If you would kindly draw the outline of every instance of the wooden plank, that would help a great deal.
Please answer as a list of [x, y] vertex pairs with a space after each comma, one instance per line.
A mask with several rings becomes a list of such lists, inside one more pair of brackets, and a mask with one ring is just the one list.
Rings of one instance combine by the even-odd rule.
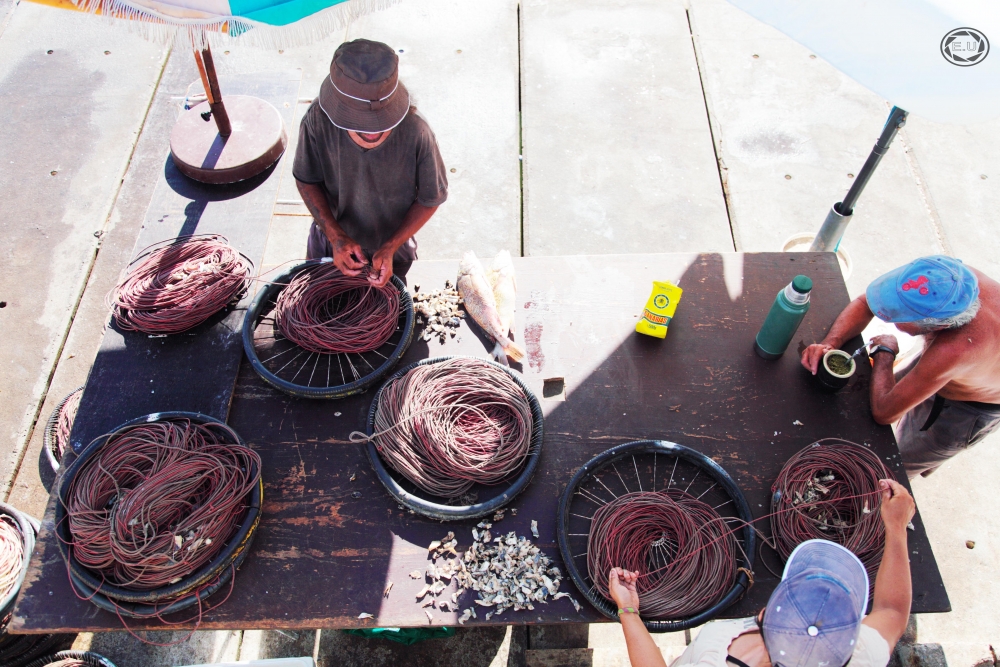
[[[243, 355], [241, 336], [242, 318], [253, 292], [252, 288], [237, 307], [218, 315], [187, 333], [166, 337], [152, 337], [136, 332], [123, 332], [111, 319], [89, 377], [71, 437], [73, 449], [79, 451], [96, 437], [133, 418], [158, 411], [183, 410], [199, 412], [226, 420], [235, 379]], [[211, 186], [197, 183], [180, 174], [168, 156], [146, 213], [145, 222], [137, 240], [133, 256], [151, 244], [186, 234], [218, 233], [227, 237], [232, 245], [260, 267], [279, 180], [275, 166], [249, 181], [227, 186]], [[301, 76], [299, 70], [236, 76], [222, 81], [225, 94], [257, 95], [278, 108], [287, 127], [290, 123]]]
[[[557, 501], [570, 477], [588, 459], [614, 445], [640, 438], [663, 438], [693, 447], [718, 460], [740, 485], [757, 517], [767, 513], [770, 484], [790, 455], [819, 438], [835, 436], [868, 444], [904, 479], [891, 429], [871, 420], [867, 393], [869, 370], [864, 367], [852, 386], [836, 395], [820, 392], [799, 364], [795, 349], [820, 338], [849, 299], [834, 259], [822, 254], [769, 254], [635, 255], [514, 259], [518, 275], [517, 337], [529, 347], [523, 376], [539, 395], [545, 378], [564, 377], [568, 387], [565, 400], [542, 400], [546, 421], [542, 459], [533, 481], [495, 529], [528, 535], [531, 519], [538, 520], [540, 547], [560, 565], [555, 533]], [[416, 516], [398, 506], [382, 489], [360, 445], [349, 443], [349, 433], [363, 427], [373, 392], [336, 402], [299, 400], [266, 387], [244, 363], [239, 376], [229, 422], [262, 455], [266, 489], [263, 521], [251, 555], [238, 574], [228, 602], [204, 615], [202, 629], [426, 626], [428, 622], [414, 595], [424, 583], [406, 574], [427, 567], [427, 543], [454, 529], [462, 549], [470, 544], [473, 521], [444, 524]], [[49, 512], [12, 626], [17, 632], [92, 631], [120, 628], [118, 619], [74, 598], [52, 537]], [[798, 272], [811, 276], [815, 284], [810, 311], [787, 355], [767, 363], [752, 352], [752, 340], [776, 293]], [[915, 612], [947, 611], [950, 607], [919, 513], [909, 534]], [[632, 329], [654, 279], [676, 281], [686, 290], [666, 340], [661, 341], [635, 335]], [[604, 621], [585, 601], [580, 613], [565, 599], [524, 612], [507, 612], [489, 622], [525, 624]], [[440, 354], [485, 354], [483, 342], [464, 325], [458, 337], [445, 343], [416, 341], [400, 364]], [[754, 588], [724, 616], [747, 616], [763, 606], [778, 580], [758, 564]], [[415, 262], [407, 279], [429, 289], [456, 275], [457, 261]], [[433, 625], [454, 625], [458, 613], [433, 611]], [[382, 593], [389, 580], [395, 585], [386, 599]], [[372, 620], [358, 620], [362, 611], [376, 615]], [[581, 600], [569, 580], [562, 585]], [[440, 597], [449, 600], [453, 586]]]

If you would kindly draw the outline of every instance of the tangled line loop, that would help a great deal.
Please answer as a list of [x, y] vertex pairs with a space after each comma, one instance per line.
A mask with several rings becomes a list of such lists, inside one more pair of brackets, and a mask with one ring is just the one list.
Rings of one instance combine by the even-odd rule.
[[381, 393], [374, 421], [374, 433], [370, 439], [390, 466], [426, 493], [442, 498], [455, 499], [466, 493], [475, 483], [490, 485], [505, 481], [521, 469], [530, 453], [533, 418], [529, 401], [523, 389], [505, 372], [482, 360], [457, 357], [440, 363], [418, 366], [386, 384]]
[[837, 439], [825, 439], [804, 448], [787, 461], [772, 486], [773, 534], [776, 550], [786, 560], [797, 545], [809, 539], [825, 539], [839, 543], [855, 553], [865, 566], [872, 581], [878, 570], [885, 544], [885, 529], [880, 515], [881, 497], [879, 479], [894, 479], [892, 473], [874, 452], [864, 446]]
[[109, 294], [107, 300], [117, 324], [123, 330], [162, 335], [181, 333], [202, 323], [231, 303], [237, 301], [246, 290], [251, 279], [252, 262], [229, 244], [226, 238], [218, 235], [181, 236], [149, 247], [123, 272], [118, 284]]
[[218, 424], [196, 424], [184, 419], [129, 427], [112, 435], [100, 451], [88, 460], [72, 481], [67, 497], [67, 514], [73, 555], [80, 564], [103, 577], [109, 583], [131, 590], [150, 590], [176, 583], [212, 561], [238, 529], [249, 503], [249, 497], [260, 476], [260, 458], [252, 449], [237, 444], [238, 438], [228, 427]]
[[643, 617], [659, 619], [677, 619], [693, 615], [718, 602], [732, 586], [737, 573], [737, 545], [723, 518], [712, 507], [680, 489], [673, 488], [664, 491], [627, 493], [600, 507], [593, 515], [587, 549], [588, 573], [599, 593], [610, 600], [608, 574], [612, 568], [619, 567], [640, 573], [636, 583]]
[[279, 294], [274, 310], [275, 322], [280, 333], [292, 342], [308, 351], [321, 354], [346, 353], [361, 353], [377, 349], [387, 342], [397, 328], [400, 306], [400, 291], [390, 282], [381, 287], [374, 286], [364, 274], [352, 277], [344, 275], [331, 263], [321, 263], [307, 267], [298, 273]]

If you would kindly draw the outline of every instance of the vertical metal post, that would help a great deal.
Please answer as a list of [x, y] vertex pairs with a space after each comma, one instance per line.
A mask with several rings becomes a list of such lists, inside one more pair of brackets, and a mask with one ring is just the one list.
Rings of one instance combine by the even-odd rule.
[[811, 246], [809, 251], [836, 251], [852, 215], [856, 203], [878, 165], [898, 132], [905, 124], [909, 112], [894, 106], [884, 127], [881, 134], [861, 170], [858, 174], [843, 201], [837, 203], [833, 206]]
[[230, 137], [232, 130], [230, 120], [224, 106], [212, 55], [210, 48], [207, 43], [201, 51], [195, 50], [194, 54], [209, 105], [220, 135], [224, 138]]

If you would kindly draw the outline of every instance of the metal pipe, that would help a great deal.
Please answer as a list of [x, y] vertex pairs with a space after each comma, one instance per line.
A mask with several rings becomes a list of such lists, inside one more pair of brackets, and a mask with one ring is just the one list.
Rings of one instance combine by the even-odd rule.
[[221, 137], [228, 138], [232, 132], [231, 123], [224, 105], [210, 48], [207, 44], [201, 53], [207, 82], [206, 92], [212, 113], [218, 128]]
[[838, 202], [830, 210], [823, 224], [819, 233], [814, 239], [810, 249], [811, 252], [837, 251], [841, 240], [851, 219], [850, 215], [842, 215], [838, 209], [842, 206], [842, 202]]
[[834, 205], [810, 248], [811, 251], [835, 251], [839, 244], [853, 213], [853, 208], [881, 160], [898, 132], [905, 124], [909, 112], [894, 106], [874, 147], [843, 201]]

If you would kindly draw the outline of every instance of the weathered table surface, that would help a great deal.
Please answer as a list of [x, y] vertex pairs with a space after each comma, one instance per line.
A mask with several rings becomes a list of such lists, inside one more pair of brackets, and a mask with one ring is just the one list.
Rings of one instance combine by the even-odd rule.
[[[571, 475], [591, 457], [612, 446], [635, 439], [660, 438], [695, 447], [717, 460], [741, 486], [756, 516], [767, 512], [770, 485], [789, 456], [817, 439], [835, 436], [870, 445], [904, 481], [892, 431], [873, 422], [869, 409], [867, 364], [847, 388], [836, 395], [820, 392], [799, 364], [797, 350], [822, 337], [849, 297], [832, 254], [679, 254], [516, 258], [518, 289], [516, 334], [528, 349], [522, 374], [543, 403], [546, 419], [542, 459], [531, 485], [511, 504], [520, 511], [497, 524], [498, 529], [529, 535], [530, 520], [538, 520], [541, 547], [561, 566], [555, 535], [557, 501]], [[374, 390], [339, 402], [294, 399], [266, 386], [243, 361], [228, 421], [261, 455], [266, 488], [263, 520], [251, 554], [239, 572], [229, 601], [203, 615], [201, 627], [208, 629], [421, 626], [429, 623], [413, 594], [424, 584], [406, 574], [427, 566], [427, 543], [454, 529], [461, 549], [470, 545], [472, 521], [443, 524], [402, 511], [381, 487], [361, 446], [348, 441], [351, 431], [362, 430]], [[53, 538], [51, 502], [11, 628], [16, 632], [120, 630], [120, 620], [73, 596]], [[768, 363], [752, 352], [752, 340], [776, 293], [798, 272], [813, 277], [812, 307], [784, 358]], [[919, 513], [909, 534], [915, 612], [942, 612], [951, 608]], [[665, 341], [636, 335], [633, 328], [655, 279], [677, 282], [685, 291]], [[563, 585], [584, 604], [580, 613], [566, 599], [494, 618], [491, 623], [593, 622], [604, 619], [584, 601], [567, 578]], [[400, 364], [440, 354], [485, 354], [484, 342], [464, 324], [459, 336], [444, 343], [415, 341]], [[763, 606], [777, 579], [757, 562], [755, 586], [725, 616], [748, 615]], [[455, 276], [458, 261], [415, 262], [406, 279], [430, 289]], [[565, 377], [566, 400], [541, 400], [544, 379]], [[457, 614], [433, 610], [434, 625], [455, 625]], [[387, 598], [382, 593], [390, 580], [394, 584]], [[375, 618], [358, 620], [363, 611]]]
[[[100, 350], [91, 369], [71, 436], [72, 448], [78, 453], [97, 437], [134, 418], [158, 411], [183, 410], [198, 412], [225, 420], [242, 357], [241, 321], [252, 295], [247, 294], [236, 307], [223, 311], [186, 333], [165, 337], [124, 331], [111, 319], [104, 333]], [[166, 158], [133, 253], [133, 259], [150, 245], [180, 236], [196, 234], [220, 234], [257, 266], [261, 265], [273, 206], [282, 174], [273, 166], [250, 180], [226, 186], [200, 184], [179, 173], [171, 158]], [[299, 69], [232, 77], [222, 80], [227, 94], [255, 95], [270, 102], [279, 112], [287, 130], [293, 121], [292, 111], [302, 78]], [[283, 159], [291, 160], [291, 150]]]

